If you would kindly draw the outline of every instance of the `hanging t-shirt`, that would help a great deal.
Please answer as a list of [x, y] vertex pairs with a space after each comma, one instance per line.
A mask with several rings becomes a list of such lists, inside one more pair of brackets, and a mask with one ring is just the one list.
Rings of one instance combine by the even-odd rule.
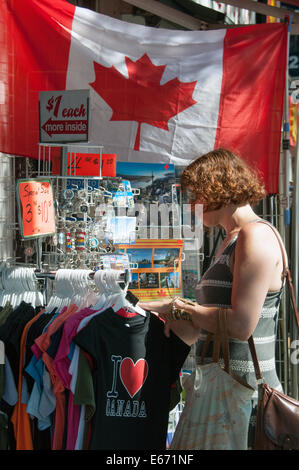
[[5, 350], [6, 354], [9, 359], [15, 382], [16, 386], [18, 385], [19, 369], [20, 345], [20, 341], [25, 325], [35, 316], [37, 312], [31, 305], [27, 303], [22, 301], [20, 305], [14, 309], [14, 311], [10, 314], [5, 323], [0, 326], [0, 338], [5, 344]]
[[74, 337], [75, 342], [84, 350], [91, 355], [94, 361], [94, 382], [96, 409], [92, 422], [90, 450], [108, 450], [112, 449], [125, 450], [136, 450], [165, 449], [167, 433], [171, 386], [177, 378], [181, 368], [191, 348], [172, 333], [169, 339], [164, 334], [164, 326], [162, 321], [154, 315], [148, 312], [146, 318], [139, 315], [132, 318], [126, 318], [118, 315], [110, 308], [95, 317]]

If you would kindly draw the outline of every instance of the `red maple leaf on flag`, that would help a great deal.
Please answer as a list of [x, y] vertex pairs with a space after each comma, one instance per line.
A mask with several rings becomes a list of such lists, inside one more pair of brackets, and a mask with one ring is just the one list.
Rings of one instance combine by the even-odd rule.
[[140, 147], [140, 132], [141, 124], [144, 123], [169, 131], [168, 124], [169, 119], [196, 103], [192, 98], [193, 93], [196, 81], [187, 83], [179, 81], [177, 78], [171, 80], [162, 85], [160, 83], [166, 65], [157, 66], [153, 64], [147, 54], [145, 54], [135, 62], [126, 56], [125, 58], [129, 79], [121, 74], [114, 66], [110, 67], [106, 67], [94, 62], [95, 77], [95, 81], [90, 84], [94, 89], [106, 102], [113, 110], [111, 121], [137, 121], [138, 127], [135, 141], [134, 150], [138, 151]]

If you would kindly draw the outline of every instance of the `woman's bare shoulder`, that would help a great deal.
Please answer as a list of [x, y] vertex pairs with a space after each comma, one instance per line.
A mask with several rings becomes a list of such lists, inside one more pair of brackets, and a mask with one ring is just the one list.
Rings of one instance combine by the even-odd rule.
[[239, 235], [243, 236], [244, 238], [251, 239], [261, 238], [271, 240], [277, 240], [277, 236], [280, 237], [279, 233], [275, 227], [269, 224], [261, 222], [255, 221], [257, 222], [253, 222], [245, 224], [241, 229], [239, 233]]
[[285, 251], [281, 238], [278, 232], [267, 224], [259, 222], [255, 222], [253, 223], [248, 223], [241, 229], [239, 233], [237, 246], [241, 249], [245, 249], [249, 251], [256, 256], [260, 256], [261, 258], [265, 258], [271, 256], [271, 259], [273, 256], [277, 259], [281, 257], [281, 247], [279, 242], [279, 238], [282, 245], [282, 249]]

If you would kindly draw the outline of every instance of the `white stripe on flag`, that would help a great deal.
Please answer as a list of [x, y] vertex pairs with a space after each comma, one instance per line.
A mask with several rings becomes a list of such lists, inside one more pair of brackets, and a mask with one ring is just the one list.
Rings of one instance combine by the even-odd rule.
[[[104, 145], [104, 153], [116, 153], [119, 161], [168, 162], [185, 165], [194, 158], [194, 148], [198, 148], [198, 153], [210, 150], [214, 147], [217, 125], [222, 76], [223, 41], [226, 30], [184, 32], [150, 28], [118, 21], [82, 8], [76, 7], [72, 30], [72, 35], [66, 89], [86, 89], [90, 86], [91, 102], [91, 114], [90, 143]], [[160, 82], [161, 86], [171, 80], [176, 79], [183, 83], [196, 82], [192, 98], [197, 102], [170, 118], [168, 122], [168, 130], [146, 123], [141, 123], [140, 151], [134, 150], [138, 125], [137, 121], [110, 121], [114, 110], [90, 85], [96, 80], [93, 61], [107, 68], [114, 66], [125, 79], [122, 99], [127, 100], [125, 83], [129, 78], [125, 56], [135, 62], [146, 53], [153, 65], [153, 71], [158, 66], [165, 66]], [[151, 86], [145, 84], [144, 93], [151, 93]], [[163, 105], [155, 101], [153, 94], [153, 105], [158, 107]], [[109, 88], [109, 73], [107, 73], [107, 85]], [[133, 102], [127, 105], [134, 106]]]

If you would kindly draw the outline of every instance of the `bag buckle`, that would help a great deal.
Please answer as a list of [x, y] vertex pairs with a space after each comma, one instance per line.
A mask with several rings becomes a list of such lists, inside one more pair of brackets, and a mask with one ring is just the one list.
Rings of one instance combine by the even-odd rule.
[[259, 379], [256, 379], [256, 381], [257, 385], [261, 385], [265, 384], [265, 381], [263, 377]]

